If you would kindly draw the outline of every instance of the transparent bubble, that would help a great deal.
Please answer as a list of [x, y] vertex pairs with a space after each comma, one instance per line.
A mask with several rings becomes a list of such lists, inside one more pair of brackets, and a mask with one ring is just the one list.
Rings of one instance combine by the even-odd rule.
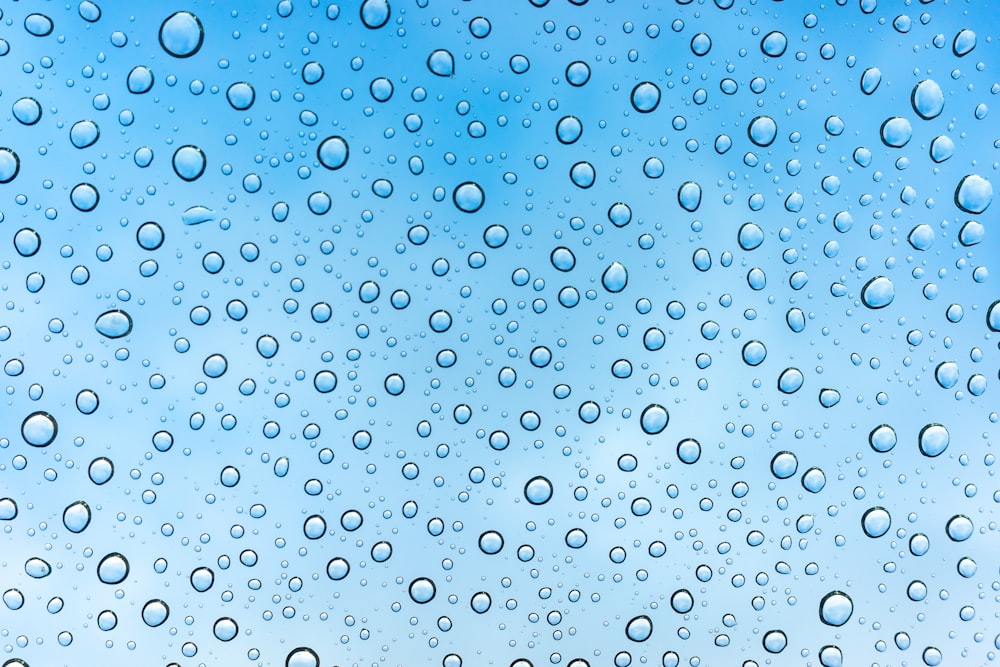
[[360, 12], [360, 16], [363, 23], [368, 29], [378, 29], [385, 25], [389, 20], [391, 13], [390, 3], [386, 0], [364, 0], [361, 5]]
[[863, 73], [860, 82], [860, 86], [863, 93], [870, 95], [874, 93], [881, 83], [882, 75], [881, 71], [876, 67], [868, 67]]
[[228, 642], [235, 638], [239, 632], [239, 627], [237, 621], [230, 617], [223, 617], [216, 620], [213, 626], [213, 634], [219, 641]]
[[142, 65], [137, 65], [129, 73], [127, 77], [127, 88], [131, 93], [139, 95], [144, 94], [150, 91], [154, 85], [155, 79], [153, 72], [149, 67]]
[[812, 467], [804, 473], [801, 480], [803, 488], [812, 493], [818, 493], [822, 491], [826, 484], [826, 476], [822, 469], [817, 467]]
[[882, 276], [878, 276], [869, 280], [862, 289], [861, 296], [862, 303], [867, 307], [871, 309], [878, 309], [883, 308], [891, 304], [895, 296], [895, 288], [893, 283], [888, 277]]
[[690, 212], [696, 211], [700, 205], [702, 196], [702, 191], [701, 187], [697, 182], [689, 181], [682, 184], [678, 192], [678, 202], [683, 209]]
[[670, 600], [671, 608], [676, 612], [680, 614], [685, 614], [691, 611], [694, 606], [694, 598], [688, 589], [679, 589], [673, 593]]
[[33, 557], [26, 560], [24, 567], [25, 574], [34, 579], [41, 579], [50, 575], [52, 571], [51, 565], [43, 559], [38, 557]]
[[624, 265], [616, 261], [610, 264], [605, 270], [602, 275], [601, 280], [603, 286], [609, 293], [618, 293], [624, 290], [628, 282], [628, 273]]
[[934, 423], [924, 426], [921, 430], [918, 436], [918, 446], [920, 451], [924, 456], [931, 457], [936, 457], [943, 453], [947, 448], [950, 442], [950, 435], [948, 429], [942, 425]]
[[329, 561], [326, 567], [326, 571], [327, 575], [331, 580], [338, 581], [342, 580], [347, 577], [350, 571], [350, 566], [347, 560], [341, 557], [335, 557]]
[[455, 72], [455, 64], [454, 57], [451, 52], [445, 49], [436, 49], [428, 57], [427, 62], [427, 66], [430, 71], [437, 76], [446, 77], [454, 76]]
[[584, 85], [590, 80], [591, 72], [589, 65], [582, 61], [574, 61], [568, 65], [565, 72], [566, 79], [572, 86], [579, 87]]
[[243, 111], [252, 107], [256, 97], [254, 88], [249, 82], [237, 82], [230, 85], [226, 93], [227, 99], [233, 109]]
[[782, 652], [787, 646], [788, 642], [787, 637], [783, 631], [779, 630], [771, 630], [764, 634], [762, 642], [764, 649], [769, 653], [776, 654]]
[[573, 144], [581, 137], [583, 130], [583, 124], [576, 116], [565, 116], [557, 122], [556, 129], [556, 135], [561, 144]]
[[62, 519], [65, 527], [72, 533], [81, 533], [87, 528], [91, 520], [91, 511], [89, 505], [84, 501], [80, 500], [68, 505], [64, 510]]
[[647, 81], [637, 84], [633, 89], [631, 93], [631, 103], [634, 109], [641, 113], [649, 113], [653, 111], [658, 107], [662, 93], [656, 84]]
[[24, 125], [30, 126], [35, 124], [41, 119], [42, 111], [41, 106], [35, 98], [27, 97], [22, 97], [14, 102], [12, 106], [12, 114], [16, 120]]
[[198, 146], [187, 145], [179, 148], [175, 151], [172, 160], [174, 172], [183, 180], [189, 182], [196, 180], [203, 175], [207, 163], [205, 155]]
[[804, 376], [798, 368], [790, 367], [783, 371], [779, 376], [777, 384], [778, 388], [782, 393], [789, 394], [794, 393], [800, 389], [804, 383]]
[[102, 558], [97, 567], [97, 575], [100, 582], [111, 585], [119, 584], [128, 577], [130, 569], [130, 565], [126, 557], [121, 554], [113, 551]]
[[481, 187], [476, 182], [465, 182], [456, 187], [453, 193], [453, 201], [456, 207], [460, 210], [467, 213], [474, 213], [481, 209], [485, 201], [485, 195]]
[[868, 537], [875, 538], [881, 537], [887, 533], [891, 525], [891, 517], [888, 511], [884, 507], [876, 506], [865, 511], [861, 520], [862, 528], [864, 532]]
[[18, 509], [16, 502], [12, 498], [6, 497], [1, 499], [0, 500], [0, 520], [7, 521], [11, 520], [17, 517]]
[[708, 54], [712, 47], [712, 39], [705, 33], [697, 33], [692, 39], [690, 43], [690, 47], [693, 53], [698, 56], [703, 56]]
[[579, 528], [574, 528], [567, 532], [565, 538], [565, 542], [568, 547], [575, 549], [579, 549], [586, 545], [588, 538], [586, 532]]
[[969, 29], [961, 29], [956, 35], [953, 41], [953, 53], [959, 57], [963, 57], [972, 51], [975, 48], [977, 41], [976, 33]]
[[97, 457], [89, 465], [88, 470], [88, 474], [92, 482], [97, 485], [102, 485], [109, 481], [114, 476], [114, 465], [112, 461], [105, 457]]
[[34, 229], [28, 228], [23, 228], [15, 233], [13, 242], [16, 250], [21, 257], [30, 257], [36, 254], [41, 246], [41, 237]]
[[750, 140], [756, 145], [762, 147], [770, 146], [776, 138], [777, 134], [777, 125], [773, 118], [763, 115], [755, 118], [750, 122], [747, 132]]
[[192, 571], [189, 577], [190, 584], [195, 591], [200, 592], [205, 592], [211, 589], [215, 580], [214, 572], [210, 568], [202, 566], [197, 568]]
[[847, 594], [840, 591], [832, 591], [824, 596], [820, 603], [819, 612], [820, 619], [824, 624], [836, 627], [842, 626], [847, 623], [853, 612], [853, 601]]
[[202, 46], [204, 39], [204, 31], [200, 19], [195, 15], [186, 11], [178, 11], [171, 15], [162, 22], [159, 31], [159, 42], [162, 48], [169, 54], [177, 58], [186, 58], [192, 56], [198, 52]]
[[961, 542], [967, 540], [973, 535], [974, 529], [973, 523], [969, 517], [960, 514], [954, 516], [949, 519], [946, 525], [946, 532], [949, 538], [955, 542]]
[[883, 122], [880, 129], [880, 136], [882, 141], [887, 147], [900, 148], [906, 145], [910, 140], [912, 136], [912, 127], [909, 121], [902, 117], [891, 117]]
[[652, 620], [646, 614], [632, 618], [626, 625], [625, 632], [627, 638], [635, 642], [643, 642], [651, 637], [653, 630]]
[[21, 431], [22, 437], [27, 444], [36, 447], [46, 447], [54, 441], [58, 433], [58, 425], [54, 417], [45, 411], [37, 411], [30, 414], [22, 420]]
[[479, 538], [479, 547], [482, 552], [489, 555], [493, 555], [498, 553], [502, 550], [504, 543], [502, 535], [498, 532], [494, 530], [490, 530], [482, 533]]
[[436, 591], [436, 587], [434, 583], [431, 579], [424, 577], [420, 577], [412, 581], [409, 586], [409, 594], [411, 599], [418, 604], [425, 604], [431, 601], [435, 597]]
[[926, 79], [916, 84], [913, 89], [911, 95], [911, 103], [914, 110], [920, 117], [926, 120], [935, 118], [941, 114], [943, 110], [945, 102], [944, 94], [939, 85], [934, 81], [930, 79]]
[[976, 174], [970, 174], [962, 178], [955, 192], [954, 200], [956, 205], [963, 211], [976, 214], [984, 212], [992, 202], [993, 191], [990, 182]]
[[750, 251], [760, 247], [765, 238], [763, 230], [757, 225], [751, 222], [746, 222], [740, 228], [738, 234], [738, 242], [741, 248], [746, 251]]
[[551, 498], [553, 494], [553, 487], [551, 482], [544, 476], [535, 476], [528, 481], [524, 487], [523, 494], [526, 500], [533, 505], [541, 505], [547, 503]]
[[818, 398], [821, 405], [825, 408], [830, 408], [838, 404], [841, 399], [841, 395], [838, 390], [831, 388], [822, 388], [819, 393], [819, 397]]
[[750, 366], [758, 366], [765, 360], [767, 353], [766, 348], [762, 342], [756, 340], [752, 340], [744, 345], [742, 352], [742, 356], [745, 363]]
[[54, 27], [53, 21], [46, 15], [38, 13], [33, 13], [26, 16], [24, 20], [24, 27], [27, 32], [34, 36], [41, 37], [48, 36], [53, 31]]
[[761, 41], [760, 46], [762, 52], [766, 55], [772, 57], [780, 57], [786, 50], [788, 41], [786, 36], [781, 31], [772, 31], [766, 35]]
[[797, 457], [791, 451], [783, 451], [778, 453], [772, 458], [770, 466], [772, 474], [779, 479], [786, 479], [795, 475], [798, 465]]

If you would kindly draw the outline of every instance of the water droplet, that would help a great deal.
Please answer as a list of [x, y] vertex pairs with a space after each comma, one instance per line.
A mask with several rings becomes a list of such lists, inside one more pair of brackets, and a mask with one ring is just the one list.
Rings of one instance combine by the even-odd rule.
[[436, 591], [436, 587], [434, 583], [430, 578], [422, 577], [413, 580], [409, 586], [409, 594], [412, 600], [419, 604], [425, 604], [431, 601], [435, 597]]
[[51, 565], [46, 561], [37, 557], [32, 557], [25, 561], [24, 570], [27, 575], [35, 579], [39, 579], [47, 577], [52, 571]]
[[10, 183], [17, 176], [20, 170], [20, 161], [18, 156], [12, 149], [4, 147], [0, 147], [0, 184]]
[[456, 187], [453, 193], [453, 201], [456, 207], [460, 210], [467, 213], [474, 213], [480, 210], [485, 202], [485, 195], [481, 187], [476, 182], [465, 182]]
[[875, 67], [870, 67], [863, 72], [860, 83], [861, 89], [867, 96], [873, 94], [881, 82], [882, 75], [880, 70]]
[[973, 523], [969, 517], [964, 515], [958, 514], [950, 518], [946, 525], [946, 532], [949, 538], [955, 542], [962, 542], [967, 540], [974, 534], [974, 527]]
[[769, 653], [776, 654], [782, 652], [787, 646], [788, 640], [784, 632], [780, 630], [772, 630], [765, 633], [762, 642], [764, 649]]
[[783, 451], [778, 453], [772, 458], [771, 465], [772, 474], [779, 479], [786, 479], [794, 476], [797, 470], [798, 462], [796, 457], [791, 451]]
[[43, 411], [38, 411], [30, 414], [23, 421], [21, 427], [21, 434], [26, 443], [35, 447], [46, 447], [54, 441], [58, 433], [58, 426], [54, 417], [48, 413]]
[[662, 93], [656, 84], [647, 81], [637, 84], [633, 89], [631, 95], [631, 103], [634, 109], [641, 113], [649, 113], [653, 111], [658, 107]]
[[580, 87], [584, 85], [588, 82], [591, 75], [591, 71], [589, 65], [582, 61], [576, 61], [569, 64], [566, 69], [565, 75], [568, 82], [575, 87]]
[[628, 273], [624, 265], [616, 261], [610, 264], [605, 270], [601, 279], [603, 287], [610, 293], [618, 293], [624, 290], [627, 285], [628, 279]]
[[189, 182], [196, 180], [203, 175], [207, 163], [205, 154], [196, 146], [190, 145], [186, 145], [177, 149], [173, 155], [172, 162], [174, 172], [183, 180]]
[[436, 49], [428, 57], [427, 62], [427, 66], [430, 71], [437, 76], [446, 77], [454, 76], [455, 65], [454, 58], [451, 52], [445, 49]]
[[846, 593], [839, 591], [832, 591], [824, 596], [820, 602], [819, 611], [820, 619], [824, 624], [836, 627], [844, 626], [850, 618], [853, 612], [853, 601]]
[[121, 554], [116, 552], [112, 552], [103, 557], [99, 563], [97, 569], [98, 580], [105, 584], [113, 585], [118, 584], [125, 580], [128, 576], [130, 571], [130, 566], [128, 560]]
[[968, 213], [978, 214], [984, 212], [992, 202], [993, 191], [990, 182], [976, 174], [965, 175], [959, 184], [955, 192], [955, 203], [962, 210]]
[[65, 508], [62, 519], [65, 527], [72, 533], [81, 533], [87, 528], [91, 520], [91, 511], [89, 505], [84, 501], [80, 500], [71, 504]]
[[146, 625], [150, 627], [157, 627], [165, 622], [169, 616], [169, 607], [164, 601], [157, 599], [148, 601], [143, 607], [142, 612], [142, 618]]
[[247, 82], [237, 82], [230, 85], [226, 93], [227, 100], [234, 109], [242, 111], [251, 108], [255, 101], [255, 91], [251, 84]]
[[873, 309], [878, 309], [883, 308], [891, 304], [895, 295], [894, 283], [887, 277], [883, 276], [878, 276], [869, 280], [862, 289], [861, 296], [861, 300], [866, 307]]
[[922, 118], [926, 120], [935, 118], [941, 114], [943, 110], [945, 101], [944, 95], [939, 85], [934, 80], [926, 79], [915, 85], [911, 94], [911, 103], [915, 112]]
[[794, 393], [800, 389], [804, 382], [804, 377], [800, 370], [793, 367], [789, 367], [780, 374], [777, 385], [779, 390], [783, 393], [788, 394]]
[[769, 116], [763, 115], [755, 118], [750, 122], [747, 130], [749, 139], [758, 146], [763, 147], [768, 147], [773, 143], [777, 135], [777, 123]]
[[635, 642], [643, 642], [651, 637], [653, 630], [652, 620], [645, 615], [635, 617], [628, 621], [625, 632], [628, 639]]
[[685, 210], [692, 212], [696, 211], [700, 205], [702, 196], [702, 191], [701, 187], [697, 182], [689, 181], [682, 184], [678, 192], [678, 201], [681, 207]]
[[900, 117], [891, 117], [884, 121], [880, 129], [881, 140], [887, 147], [900, 148], [906, 145], [910, 140], [912, 136], [912, 128], [910, 123], [907, 119]]
[[230, 641], [238, 635], [239, 631], [238, 623], [233, 619], [229, 617], [223, 617], [216, 620], [213, 626], [213, 633], [215, 637], [221, 641], [226, 642]]
[[742, 352], [744, 362], [750, 366], [757, 366], [761, 364], [766, 357], [767, 351], [763, 343], [756, 340], [752, 340], [744, 345]]
[[153, 72], [147, 66], [139, 65], [133, 68], [129, 73], [126, 80], [127, 88], [131, 93], [138, 95], [145, 94], [151, 90], [155, 82], [155, 78]]
[[557, 122], [556, 129], [556, 135], [560, 143], [569, 145], [574, 143], [581, 137], [583, 130], [582, 122], [576, 116], [564, 116]]
[[643, 431], [648, 435], [656, 435], [662, 432], [666, 427], [669, 421], [669, 413], [664, 407], [658, 404], [649, 404], [643, 411], [640, 418], [640, 424]]
[[27, 32], [34, 36], [41, 37], [48, 36], [53, 31], [54, 27], [53, 21], [46, 15], [38, 13], [31, 13], [24, 20], [24, 26]]
[[127, 336], [131, 333], [133, 325], [132, 319], [128, 313], [122, 310], [115, 309], [107, 311], [99, 316], [95, 322], [94, 326], [97, 332], [106, 338], [115, 339]]
[[884, 507], [876, 506], [865, 511], [862, 517], [861, 522], [863, 531], [868, 537], [875, 538], [881, 537], [887, 533], [891, 525], [891, 517], [888, 511]]
[[88, 120], [84, 120], [76, 123], [71, 127], [70, 134], [70, 139], [73, 146], [79, 149], [87, 148], [97, 142], [100, 136], [100, 131], [98, 126], [94, 121]]
[[6, 497], [4, 498], [0, 498], [0, 520], [7, 521], [11, 520], [17, 517], [18, 509], [16, 502], [12, 498]]
[[961, 29], [956, 35], [953, 41], [953, 53], [960, 58], [970, 53], [975, 48], [977, 41], [976, 35], [972, 30], [966, 29]]
[[684, 463], [690, 465], [696, 463], [700, 458], [702, 450], [699, 441], [692, 438], [686, 438], [677, 443], [677, 455], [679, 460]]
[[787, 37], [781, 31], [772, 31], [765, 36], [761, 41], [760, 46], [762, 52], [766, 55], [772, 57], [779, 57], [784, 54], [787, 47]]
[[751, 251], [759, 247], [763, 242], [765, 237], [762, 229], [757, 224], [750, 222], [746, 222], [740, 228], [738, 234], [738, 242], [741, 248], [746, 251]]
[[22, 97], [14, 102], [12, 106], [12, 113], [16, 120], [24, 125], [30, 126], [35, 124], [40, 120], [42, 113], [41, 105], [34, 98], [28, 97]]
[[363, 23], [368, 29], [376, 29], [380, 28], [386, 24], [390, 18], [391, 10], [388, 0], [364, 0], [360, 9], [360, 16]]
[[931, 457], [936, 457], [943, 453], [947, 448], [950, 442], [950, 434], [946, 427], [940, 424], [933, 423], [927, 425], [922, 428], [918, 436], [918, 446], [920, 451], [924, 456]]
[[202, 23], [197, 16], [187, 11], [177, 11], [162, 22], [159, 32], [159, 41], [162, 48], [169, 54], [178, 58], [186, 58], [192, 56], [198, 52], [204, 42], [204, 33]]
[[502, 549], [504, 544], [503, 536], [498, 532], [493, 530], [483, 532], [480, 536], [478, 542], [480, 550], [485, 554], [490, 555], [498, 554]]
[[553, 494], [553, 487], [551, 482], [544, 476], [535, 476], [525, 484], [523, 493], [526, 500], [533, 505], [540, 505], [544, 504], [550, 500]]
[[825, 408], [829, 408], [833, 407], [839, 403], [841, 399], [841, 395], [840, 392], [832, 388], [824, 388], [820, 390], [818, 399], [821, 405]]

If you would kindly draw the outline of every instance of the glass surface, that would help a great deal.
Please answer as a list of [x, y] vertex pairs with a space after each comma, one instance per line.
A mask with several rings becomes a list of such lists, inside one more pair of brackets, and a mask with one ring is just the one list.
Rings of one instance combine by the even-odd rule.
[[997, 451], [1000, 294], [988, 273], [1000, 271], [993, 188], [998, 166], [996, 5], [986, 1], [569, 0], [409, 0], [141, 3], [0, 3], [0, 472], [0, 665], [364, 665], [521, 666], [985, 665], [1000, 652]]

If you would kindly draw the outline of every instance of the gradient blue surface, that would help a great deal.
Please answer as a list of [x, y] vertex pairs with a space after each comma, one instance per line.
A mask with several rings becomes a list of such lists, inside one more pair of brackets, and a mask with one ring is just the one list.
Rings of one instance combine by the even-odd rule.
[[890, 2], [516, 0], [509, 3], [412, 0], [280, 3], [3, 2], [0, 30], [0, 352], [5, 392], [0, 414], [1, 664], [327, 665], [690, 665], [987, 665], [1000, 652], [1000, 581], [996, 452], [1000, 301], [992, 185], [997, 172], [997, 19], [990, 1]]

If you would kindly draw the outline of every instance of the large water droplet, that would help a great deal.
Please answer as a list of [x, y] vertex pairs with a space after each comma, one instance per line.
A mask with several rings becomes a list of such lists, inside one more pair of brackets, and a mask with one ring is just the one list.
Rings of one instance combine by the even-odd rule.
[[662, 406], [658, 404], [649, 404], [643, 411], [640, 418], [640, 424], [643, 431], [649, 435], [655, 435], [661, 433], [666, 427], [669, 421], [669, 415], [667, 410]]
[[624, 265], [616, 261], [610, 264], [605, 270], [601, 279], [603, 287], [610, 293], [618, 293], [624, 290], [627, 285], [628, 279], [628, 273]]
[[637, 84], [633, 89], [631, 95], [631, 103], [634, 109], [641, 113], [649, 113], [655, 110], [659, 104], [661, 96], [661, 92], [659, 88], [656, 84], [647, 81]]
[[861, 520], [862, 528], [865, 534], [871, 538], [877, 538], [886, 534], [891, 526], [891, 517], [888, 511], [884, 507], [876, 506], [865, 511]]
[[91, 511], [89, 506], [86, 502], [81, 500], [73, 503], [66, 507], [63, 513], [63, 524], [71, 533], [81, 533], [87, 528], [91, 520]]
[[450, 77], [454, 75], [455, 65], [454, 58], [451, 52], [445, 49], [436, 49], [428, 56], [427, 65], [428, 69], [435, 75], [443, 77]]
[[824, 596], [820, 602], [819, 611], [820, 619], [824, 624], [836, 627], [842, 626], [847, 623], [853, 612], [853, 601], [847, 594], [840, 591], [833, 591]]
[[984, 212], [992, 202], [993, 191], [990, 182], [975, 173], [963, 177], [956, 190], [954, 199], [957, 206], [963, 211], [976, 214]]
[[162, 48], [169, 54], [178, 58], [187, 58], [197, 53], [203, 44], [204, 34], [202, 23], [197, 16], [187, 11], [177, 11], [162, 22], [159, 32], [159, 41]]
[[633, 618], [627, 623], [625, 632], [628, 639], [635, 642], [643, 642], [651, 637], [653, 630], [652, 620], [647, 615], [641, 615]]
[[918, 436], [918, 446], [920, 451], [924, 456], [931, 457], [936, 457], [943, 453], [947, 448], [950, 442], [950, 433], [943, 425], [934, 423], [924, 426], [921, 430]]
[[129, 314], [122, 310], [115, 309], [107, 311], [99, 316], [95, 322], [95, 327], [96, 331], [107, 338], [114, 339], [123, 337], [129, 335], [132, 330], [133, 323]]
[[481, 209], [485, 201], [485, 195], [481, 187], [476, 182], [465, 182], [456, 187], [453, 193], [453, 201], [456, 207], [460, 210], [467, 213], [474, 213]]
[[98, 579], [103, 583], [111, 585], [119, 584], [127, 578], [130, 571], [130, 566], [128, 560], [120, 553], [114, 552], [108, 554], [102, 558], [98, 565], [97, 571]]
[[935, 118], [941, 114], [943, 110], [945, 101], [944, 94], [940, 87], [935, 81], [928, 79], [920, 82], [914, 86], [911, 95], [911, 103], [915, 112], [922, 118], [926, 120]]
[[551, 483], [545, 476], [535, 476], [528, 481], [524, 487], [524, 496], [528, 502], [534, 505], [540, 505], [544, 504], [550, 500], [553, 494], [553, 488]]
[[869, 280], [862, 289], [861, 296], [861, 300], [866, 307], [873, 309], [879, 309], [887, 306], [892, 303], [895, 295], [895, 290], [893, 282], [887, 277], [883, 276], [878, 276]]
[[58, 425], [54, 417], [48, 413], [43, 411], [38, 411], [30, 414], [23, 421], [21, 427], [21, 434], [26, 443], [35, 447], [46, 447], [54, 441], [58, 433]]

